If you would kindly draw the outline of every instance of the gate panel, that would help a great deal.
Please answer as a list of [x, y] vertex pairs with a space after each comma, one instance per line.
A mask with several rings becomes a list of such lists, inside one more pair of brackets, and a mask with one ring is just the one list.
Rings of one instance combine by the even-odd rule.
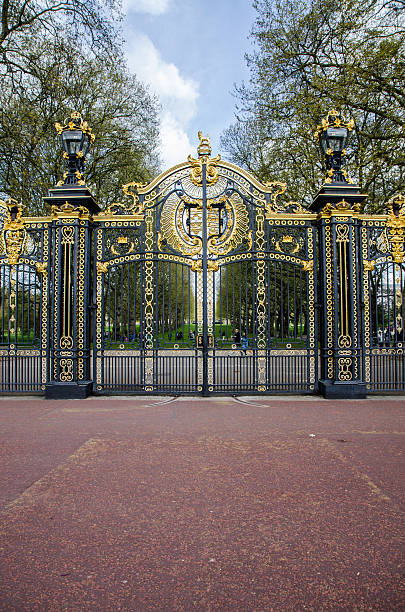
[[405, 390], [405, 336], [404, 332], [405, 310], [405, 273], [403, 259], [403, 230], [400, 225], [405, 219], [400, 207], [394, 214], [393, 200], [390, 204], [390, 215], [376, 216], [371, 219], [363, 219], [362, 232], [364, 302], [365, 306], [364, 319], [365, 349], [365, 377], [368, 390], [372, 392], [400, 392]]
[[[218, 165], [218, 184], [223, 181], [223, 192], [217, 195], [218, 207], [223, 218], [222, 235], [216, 238], [213, 230], [208, 242], [209, 261], [208, 270], [213, 279], [208, 280], [208, 291], [212, 285], [214, 309], [211, 315], [214, 347], [209, 354], [209, 392], [267, 393], [284, 392], [312, 392], [316, 389], [318, 363], [317, 358], [318, 344], [315, 311], [315, 230], [312, 224], [316, 216], [307, 213], [296, 203], [280, 203], [277, 199], [286, 187], [278, 182], [262, 186], [233, 166], [221, 161]], [[226, 242], [226, 222], [231, 226], [231, 238]]]
[[116, 204], [95, 218], [96, 274], [95, 367], [96, 392], [213, 393], [311, 392], [315, 390], [317, 373], [317, 348], [315, 310], [315, 232], [312, 224], [315, 216], [307, 213], [296, 203], [280, 203], [276, 198], [286, 190], [282, 183], [261, 184], [237, 167], [210, 156], [209, 140], [200, 136], [199, 156], [168, 171], [145, 187], [132, 183], [124, 186], [124, 193], [132, 198], [132, 205]]
[[[134, 196], [134, 207], [130, 209], [120, 206], [96, 218], [98, 225], [95, 231], [96, 256], [95, 267], [96, 282], [95, 293], [96, 312], [95, 323], [95, 367], [96, 392], [133, 393], [196, 393], [202, 389], [202, 360], [196, 344], [201, 322], [201, 303], [196, 271], [192, 270], [193, 258], [173, 249], [173, 227], [166, 228], [180, 204], [182, 216], [187, 216], [182, 197], [179, 198], [181, 174], [174, 172], [174, 176], [148, 199], [148, 205], [138, 205], [138, 197]], [[196, 245], [189, 240], [190, 244], [191, 254]]]
[[43, 393], [48, 375], [48, 300], [49, 290], [48, 286], [49, 248], [49, 219], [30, 219], [22, 217], [22, 207], [11, 199], [6, 203], [0, 201], [0, 255], [0, 393], [20, 392]]
[[400, 261], [393, 260], [391, 251], [389, 230], [386, 219], [376, 220], [372, 223], [364, 221], [363, 232], [363, 251], [366, 256], [363, 261], [364, 270], [365, 316], [365, 367], [367, 388], [371, 391], [378, 392], [404, 391], [405, 387], [405, 360], [404, 356], [405, 344], [404, 330], [405, 312], [404, 295], [405, 275], [404, 264]]

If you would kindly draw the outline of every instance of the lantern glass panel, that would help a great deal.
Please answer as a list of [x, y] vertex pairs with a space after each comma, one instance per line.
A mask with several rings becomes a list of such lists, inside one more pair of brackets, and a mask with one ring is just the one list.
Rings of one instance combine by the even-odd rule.
[[83, 153], [83, 157], [86, 158], [88, 152], [90, 147], [90, 139], [88, 135], [84, 135], [82, 149]]
[[330, 149], [335, 152], [341, 152], [344, 148], [347, 141], [348, 130], [345, 128], [331, 128], [331, 127], [327, 129], [327, 137], [328, 145]]
[[78, 153], [82, 148], [82, 142], [84, 134], [81, 130], [66, 130], [61, 134], [62, 144], [64, 149], [68, 155], [73, 155]]
[[326, 156], [328, 147], [326, 133], [327, 132], [323, 131], [320, 136], [320, 143], [321, 149], [324, 155]]

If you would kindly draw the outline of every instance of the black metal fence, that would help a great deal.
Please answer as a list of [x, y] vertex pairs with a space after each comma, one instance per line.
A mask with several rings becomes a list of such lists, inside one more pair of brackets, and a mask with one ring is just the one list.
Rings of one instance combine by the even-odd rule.
[[198, 158], [171, 169], [146, 186], [128, 184], [124, 189], [130, 203], [116, 204], [105, 211], [88, 210], [88, 188], [63, 186], [63, 194], [54, 189], [48, 200], [56, 202], [51, 217], [23, 218], [21, 207], [13, 201], [0, 202], [0, 392], [45, 393], [46, 397], [82, 397], [92, 393], [239, 394], [322, 393], [327, 397], [363, 397], [368, 393], [405, 391], [404, 262], [405, 201], [401, 195], [391, 201], [386, 215], [364, 216], [358, 210], [364, 195], [351, 185], [325, 185], [308, 212], [297, 203], [283, 201], [284, 185], [276, 182], [262, 185], [245, 171], [199, 151]]

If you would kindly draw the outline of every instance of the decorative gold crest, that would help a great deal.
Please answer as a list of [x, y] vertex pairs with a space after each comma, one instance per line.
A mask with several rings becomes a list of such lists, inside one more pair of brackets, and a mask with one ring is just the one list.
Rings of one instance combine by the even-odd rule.
[[85, 133], [90, 137], [90, 142], [93, 143], [95, 139], [95, 136], [92, 132], [92, 130], [88, 124], [87, 121], [83, 121], [81, 114], [77, 111], [73, 111], [70, 116], [71, 117], [66, 119], [63, 125], [59, 123], [55, 123], [55, 128], [58, 134], [61, 135], [63, 131], [67, 130], [71, 130], [71, 131], [79, 129]]
[[2, 205], [6, 205], [7, 208], [5, 220], [1, 235], [2, 249], [3, 253], [8, 257], [8, 263], [12, 266], [17, 264], [20, 256], [23, 252], [27, 238], [27, 234], [22, 216], [22, 204], [20, 204], [15, 200], [11, 198], [5, 202], [2, 201]]
[[386, 222], [386, 226], [388, 233], [388, 241], [389, 241], [392, 258], [395, 263], [399, 264], [403, 262], [404, 254], [405, 224], [405, 197], [401, 194], [393, 197], [388, 204], [388, 214]]
[[337, 212], [341, 214], [349, 211], [354, 212], [360, 212], [361, 207], [359, 203], [355, 203], [352, 205], [343, 199], [336, 203], [327, 203], [321, 211], [321, 215], [322, 214], [330, 216], [333, 212]]
[[221, 156], [219, 155], [214, 158], [210, 158], [211, 150], [209, 136], [203, 137], [202, 132], [199, 130], [198, 135], [200, 142], [197, 150], [199, 156], [198, 160], [189, 155], [188, 160], [192, 166], [190, 173], [190, 178], [194, 185], [198, 186], [202, 184], [203, 168], [204, 163], [206, 166], [207, 185], [214, 185], [218, 180], [218, 171], [215, 165], [221, 160]]
[[[202, 200], [185, 196], [181, 197], [174, 193], [167, 200], [162, 210], [160, 222], [162, 226], [158, 236], [158, 247], [161, 251], [168, 246], [183, 255], [193, 257], [202, 253], [202, 231], [203, 217]], [[245, 204], [240, 196], [236, 193], [229, 197], [223, 195], [208, 200], [207, 207], [208, 251], [210, 255], [215, 257], [224, 255], [244, 244], [248, 251], [252, 246], [252, 231], [246, 231], [249, 226], [249, 215]], [[217, 233], [220, 226], [222, 228], [220, 234]]]

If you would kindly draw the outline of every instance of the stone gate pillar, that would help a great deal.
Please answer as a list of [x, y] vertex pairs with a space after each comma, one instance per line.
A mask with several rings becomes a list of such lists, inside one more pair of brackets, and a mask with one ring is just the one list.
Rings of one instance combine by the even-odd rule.
[[361, 288], [361, 258], [359, 222], [360, 205], [367, 196], [361, 193], [358, 186], [345, 182], [325, 184], [314, 199], [311, 208], [318, 213], [318, 224], [320, 279], [319, 295], [320, 333], [320, 347], [321, 365], [319, 387], [321, 393], [327, 398], [349, 398], [358, 399], [366, 397], [366, 388], [363, 367], [363, 337], [362, 324], [363, 308]]
[[86, 186], [64, 185], [50, 190], [49, 197], [43, 199], [52, 206], [53, 218], [51, 236], [51, 249], [52, 255], [49, 305], [50, 335], [49, 341], [50, 353], [49, 381], [46, 386], [45, 397], [49, 399], [84, 398], [91, 392], [91, 375], [90, 319], [91, 251], [92, 213], [100, 211]]

